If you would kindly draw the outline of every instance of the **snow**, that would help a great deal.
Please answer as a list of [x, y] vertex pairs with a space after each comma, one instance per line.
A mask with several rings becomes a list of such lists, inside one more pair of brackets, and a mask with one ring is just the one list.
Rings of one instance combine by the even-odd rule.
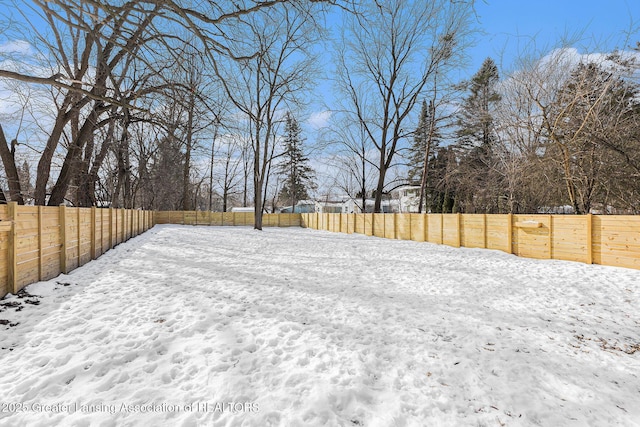
[[0, 425], [135, 426], [139, 425], [194, 426], [502, 426], [640, 426], [640, 271], [560, 261], [522, 259], [496, 251], [459, 248], [295, 228], [270, 228], [260, 232], [244, 227], [196, 227], [167, 225], [155, 227], [73, 272], [26, 288], [30, 296], [10, 296], [0, 302], [0, 317], [16, 326], [0, 325]]

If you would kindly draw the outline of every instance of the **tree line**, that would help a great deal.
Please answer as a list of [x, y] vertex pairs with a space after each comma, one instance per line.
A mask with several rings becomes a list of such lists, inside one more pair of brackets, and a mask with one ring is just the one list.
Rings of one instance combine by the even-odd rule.
[[[78, 206], [106, 205], [150, 209], [213, 209], [218, 202], [225, 211], [232, 198], [242, 199], [242, 205], [256, 205], [256, 227], [261, 228], [261, 216], [274, 160], [282, 155], [280, 140], [287, 110], [298, 111], [313, 71], [312, 41], [321, 29], [317, 21], [329, 7], [347, 7], [338, 0], [282, 0], [204, 1], [191, 4], [177, 1], [149, 1], [36, 0], [15, 3], [0, 22], [4, 36], [0, 73], [3, 85], [17, 95], [5, 100], [7, 106], [0, 128], [0, 150], [6, 185], [2, 193], [5, 199], [38, 205], [69, 203]], [[20, 146], [34, 158], [38, 165], [28, 165], [21, 156]], [[24, 49], [10, 47], [15, 40], [23, 42]], [[201, 152], [209, 152], [207, 164]]]
[[[329, 161], [332, 179], [321, 191], [347, 193], [364, 206], [368, 197], [374, 197], [374, 211], [382, 211], [382, 196], [398, 185], [414, 184], [420, 188], [420, 209], [435, 212], [532, 212], [567, 205], [578, 214], [596, 208], [638, 212], [638, 58], [623, 50], [599, 59], [568, 64], [562, 53], [501, 78], [490, 58], [469, 82], [452, 82], [451, 73], [463, 65], [466, 49], [475, 37], [473, 2], [399, 0], [364, 2], [345, 0], [262, 0], [181, 2], [161, 1], [33, 0], [16, 4], [0, 18], [4, 44], [0, 49], [0, 94], [9, 92], [0, 111], [0, 150], [5, 181], [0, 196], [19, 203], [43, 205], [107, 206], [167, 210], [227, 210], [234, 206], [254, 206], [257, 228], [261, 228], [262, 211], [280, 206], [294, 206], [321, 186], [311, 166], [312, 152]], [[328, 45], [333, 55], [333, 80], [336, 99], [330, 124], [316, 138], [323, 146], [307, 146], [300, 120], [310, 103], [313, 85], [321, 76], [319, 51]], [[324, 22], [339, 11], [338, 34], [330, 34]]]
[[[503, 213], [640, 213], [640, 73], [640, 50], [619, 52], [577, 59], [573, 50], [558, 50], [546, 57], [544, 63], [537, 62], [500, 80], [494, 60], [487, 58], [480, 69], [464, 86], [466, 93], [449, 124], [438, 122], [432, 105], [423, 107], [418, 128], [411, 148], [412, 156], [408, 179], [417, 185], [419, 176], [426, 193], [425, 207], [432, 212]], [[452, 125], [451, 144], [442, 145], [442, 136], [448, 125]], [[431, 135], [422, 129], [430, 126]]]

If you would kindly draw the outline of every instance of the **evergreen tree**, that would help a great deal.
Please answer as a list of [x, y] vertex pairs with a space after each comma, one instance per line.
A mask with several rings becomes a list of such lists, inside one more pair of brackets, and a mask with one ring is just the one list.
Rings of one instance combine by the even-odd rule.
[[[409, 161], [408, 180], [414, 185], [419, 185], [424, 168], [424, 159], [427, 148], [428, 136], [429, 136], [430, 114], [433, 108], [432, 104], [426, 101], [423, 101], [417, 127], [414, 132], [414, 136], [412, 145], [409, 149]], [[438, 137], [434, 137], [436, 144], [436, 146]], [[433, 147], [432, 151], [435, 151], [436, 147]]]
[[287, 113], [285, 128], [285, 141], [284, 161], [278, 166], [278, 172], [285, 177], [285, 182], [279, 194], [279, 199], [284, 200], [291, 204], [293, 211], [298, 201], [310, 198], [307, 190], [315, 188], [313, 169], [308, 165], [309, 159], [305, 155], [303, 149], [303, 141], [301, 138], [301, 129], [297, 120], [289, 113]]
[[500, 94], [495, 90], [499, 79], [499, 75], [497, 67], [495, 63], [491, 58], [487, 58], [483, 63], [479, 71], [472, 77], [471, 81], [467, 83], [470, 95], [465, 99], [458, 117], [458, 140], [465, 146], [481, 146], [488, 150], [495, 135], [493, 125], [493, 119], [491, 109], [493, 104], [497, 103], [501, 98]]
[[450, 145], [437, 150], [430, 162], [429, 182], [432, 183], [428, 190], [431, 196], [428, 202], [428, 210], [432, 213], [451, 213], [455, 205], [457, 207], [456, 196], [455, 174], [457, 169], [456, 155], [454, 150]]
[[500, 178], [495, 171], [494, 165], [495, 161], [494, 144], [496, 136], [492, 111], [493, 105], [500, 101], [501, 97], [496, 88], [499, 78], [497, 66], [491, 58], [487, 58], [483, 63], [480, 69], [467, 84], [470, 95], [465, 98], [458, 115], [457, 146], [460, 156], [458, 175], [459, 190], [457, 196], [462, 198], [456, 199], [461, 205], [456, 207], [467, 213], [479, 212], [492, 213], [498, 210], [498, 201], [500, 190]]
[[428, 182], [430, 157], [432, 157], [432, 152], [438, 148], [440, 136], [436, 127], [435, 114], [435, 107], [433, 101], [427, 102], [423, 101], [422, 107], [417, 128], [414, 133], [414, 140], [410, 150], [410, 168], [408, 172], [408, 178], [411, 183], [415, 185], [420, 185], [419, 212], [422, 212], [423, 203], [427, 197], [426, 191]]
[[30, 167], [27, 161], [25, 159], [21, 167], [18, 171], [18, 175], [20, 180], [20, 186], [23, 197], [26, 200], [31, 198], [33, 193], [33, 186], [31, 180]]

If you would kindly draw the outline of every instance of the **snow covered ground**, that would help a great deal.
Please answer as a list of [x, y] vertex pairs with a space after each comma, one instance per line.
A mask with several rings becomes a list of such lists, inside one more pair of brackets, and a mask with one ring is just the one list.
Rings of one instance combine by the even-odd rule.
[[0, 426], [139, 426], [532, 426], [640, 426], [640, 271], [567, 262], [524, 259], [494, 251], [466, 249], [294, 228], [257, 230], [241, 227], [197, 227], [158, 226], [68, 275], [27, 287], [28, 295], [10, 296], [0, 302], [0, 373]]

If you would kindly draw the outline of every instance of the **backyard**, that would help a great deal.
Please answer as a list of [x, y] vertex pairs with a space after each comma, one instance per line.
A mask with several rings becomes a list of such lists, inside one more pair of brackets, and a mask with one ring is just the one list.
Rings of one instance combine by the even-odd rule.
[[297, 228], [204, 227], [159, 225], [66, 275], [26, 287], [26, 292], [0, 300], [0, 425], [335, 426], [572, 426], [640, 426], [640, 271], [564, 261], [526, 259], [491, 250], [461, 248]]

